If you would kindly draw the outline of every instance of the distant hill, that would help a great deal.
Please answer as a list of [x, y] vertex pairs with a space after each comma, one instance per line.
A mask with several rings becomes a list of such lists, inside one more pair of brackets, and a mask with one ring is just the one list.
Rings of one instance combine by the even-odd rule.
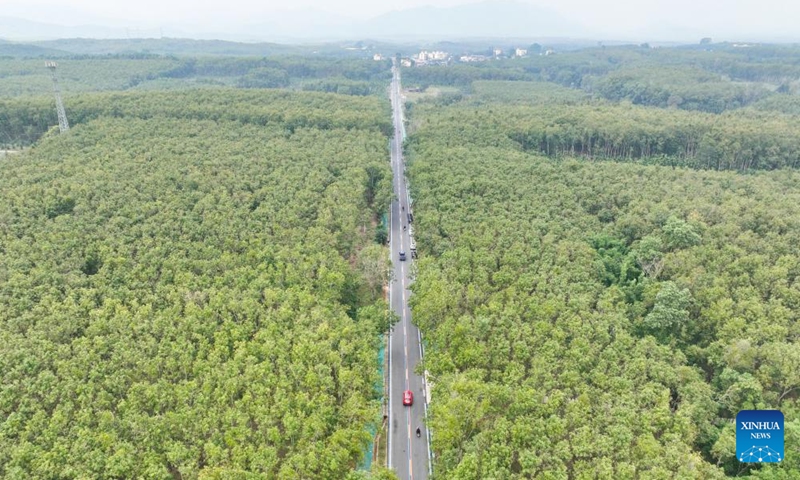
[[[253, 18], [251, 23], [227, 28], [220, 26], [218, 32], [201, 31], [185, 25], [175, 25], [158, 28], [143, 29], [92, 25], [68, 26], [51, 24], [10, 17], [0, 17], [0, 38], [30, 42], [67, 38], [125, 39], [162, 37], [165, 32], [168, 37], [200, 39], [219, 39], [239, 41], [262, 41], [296, 43], [341, 41], [369, 38], [376, 40], [423, 40], [428, 41], [484, 38], [518, 38], [533, 39], [545, 37], [572, 38], [590, 38], [593, 33], [571, 19], [567, 19], [550, 10], [513, 0], [484, 1], [477, 3], [441, 8], [426, 6], [391, 12], [366, 20], [356, 20], [320, 10], [285, 11]], [[220, 53], [227, 53], [224, 43], [214, 47]], [[111, 48], [108, 53], [119, 53], [119, 44]], [[81, 47], [71, 44], [70, 51]]]
[[158, 39], [96, 39], [75, 38], [67, 39], [33, 42], [36, 46], [66, 51], [73, 54], [97, 54], [142, 53], [182, 55], [226, 55], [259, 56], [298, 53], [304, 50], [299, 47], [269, 43], [241, 43], [218, 40], [201, 40], [168, 38]]
[[234, 40], [247, 41], [252, 38], [279, 42], [294, 43], [309, 41], [352, 39], [349, 35], [353, 30], [353, 20], [333, 13], [309, 9], [292, 11], [283, 11], [264, 17], [254, 17], [252, 24], [242, 25], [237, 32], [239, 38], [234, 38], [230, 33], [228, 39]]
[[545, 39], [573, 42], [591, 40], [634, 42], [695, 42], [704, 37], [737, 41], [797, 42], [797, 29], [785, 18], [793, 18], [791, 14], [770, 13], [774, 21], [747, 17], [743, 8], [712, 10], [698, 2], [686, 10], [661, 6], [656, 13], [632, 7], [623, 19], [612, 9], [596, 5], [583, 7], [579, 18], [555, 3], [553, 9], [532, 5], [536, 0], [455, 0], [469, 3], [447, 7], [423, 6], [399, 10], [367, 18], [329, 2], [316, 8], [303, 7], [295, 2], [283, 2], [279, 8], [256, 8], [243, 20], [223, 14], [195, 22], [176, 16], [166, 16], [148, 21], [132, 18], [106, 18], [87, 8], [54, 6], [43, 9], [30, 5], [11, 7], [22, 0], [13, 0], [0, 8], [0, 38], [28, 43], [63, 38], [123, 39], [138, 38], [171, 38], [212, 39], [239, 42], [275, 42], [293, 44], [352, 41], [368, 38], [396, 42], [433, 42], [445, 40], [458, 41], [480, 39], [520, 39], [522, 44], [529, 40], [540, 42]]
[[0, 40], [0, 57], [46, 57], [50, 58], [55, 57], [59, 57], [69, 55], [69, 52], [33, 45], [21, 43], [16, 43]]
[[315, 40], [334, 40], [370, 38], [375, 39], [441, 40], [448, 39], [524, 37], [522, 38], [548, 37], [587, 36], [587, 30], [549, 10], [513, 0], [486, 0], [482, 2], [442, 8], [426, 6], [391, 12], [363, 21], [355, 21], [331, 13], [309, 10], [279, 13], [252, 25], [243, 25], [240, 32], [253, 36], [264, 36], [282, 41]]
[[363, 36], [371, 36], [381, 38], [461, 38], [488, 37], [497, 38], [520, 37], [525, 38], [548, 37], [588, 37], [592, 34], [575, 22], [566, 19], [552, 11], [524, 3], [512, 1], [485, 1], [477, 3], [444, 8], [426, 6], [388, 13], [377, 17], [360, 26], [357, 30]]
[[0, 16], [0, 38], [16, 40], [31, 40], [49, 38], [68, 38], [77, 37], [100, 38], [123, 38], [127, 36], [126, 29], [92, 25], [68, 26], [39, 22], [13, 17]]

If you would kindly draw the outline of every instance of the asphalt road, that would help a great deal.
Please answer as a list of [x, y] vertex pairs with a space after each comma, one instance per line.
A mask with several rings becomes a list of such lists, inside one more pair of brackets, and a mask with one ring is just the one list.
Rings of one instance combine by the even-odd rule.
[[[408, 300], [410, 295], [409, 286], [409, 275], [412, 262], [410, 252], [408, 231], [402, 228], [407, 225], [408, 199], [403, 171], [402, 144], [403, 134], [399, 70], [393, 69], [393, 80], [391, 86], [391, 96], [395, 132], [391, 147], [391, 158], [396, 196], [399, 200], [393, 202], [391, 207], [390, 226], [391, 252], [394, 275], [390, 290], [390, 305], [400, 318], [390, 334], [389, 345], [389, 467], [395, 471], [400, 479], [426, 479], [429, 475], [429, 437], [425, 423], [425, 394], [423, 378], [415, 374], [415, 370], [422, 357], [421, 340], [418, 329], [412, 323]], [[411, 407], [401, 404], [404, 390], [411, 390], [415, 398]], [[400, 261], [398, 255], [401, 250], [406, 252], [406, 261]], [[421, 428], [421, 437], [416, 437], [416, 428]]]

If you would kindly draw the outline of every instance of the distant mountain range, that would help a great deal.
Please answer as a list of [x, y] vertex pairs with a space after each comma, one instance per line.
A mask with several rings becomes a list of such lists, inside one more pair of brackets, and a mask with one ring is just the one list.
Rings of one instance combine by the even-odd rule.
[[[317, 12], [305, 12], [301, 14], [283, 15], [258, 25], [243, 26], [242, 31], [254, 36], [270, 35], [274, 40], [335, 40], [369, 38], [388, 40], [429, 40], [481, 38], [502, 38], [515, 37], [530, 38], [553, 37], [592, 37], [591, 32], [580, 25], [565, 19], [552, 11], [516, 1], [505, 0], [501, 1], [489, 1], [443, 8], [426, 6], [391, 12], [363, 21], [350, 21], [342, 17], [322, 15]], [[297, 34], [305, 31], [305, 35]]]
[[0, 57], [4, 57], [8, 56], [15, 57], [59, 57], [69, 55], [69, 52], [52, 48], [41, 46], [19, 43], [8, 42], [0, 40]]
[[240, 25], [233, 31], [204, 32], [184, 25], [176, 25], [144, 29], [97, 25], [67, 26], [38, 22], [12, 17], [0, 17], [0, 38], [25, 41], [64, 38], [84, 38], [117, 39], [167, 36], [174, 37], [247, 41], [279, 41], [288, 42], [351, 40], [366, 38], [393, 40], [416, 40], [423, 39], [432, 41], [446, 39], [491, 38], [592, 37], [593, 33], [575, 22], [563, 18], [552, 11], [512, 0], [482, 2], [445, 8], [421, 7], [387, 13], [365, 21], [357, 21], [333, 14], [312, 10], [279, 13], [263, 19], [258, 19], [249, 25]]
[[126, 38], [126, 29], [91, 25], [75, 26], [67, 26], [33, 21], [20, 18], [0, 16], [0, 38], [11, 40], [38, 40], [62, 38]]
[[[704, 37], [712, 37], [716, 40], [799, 41], [800, 37], [793, 26], [770, 25], [764, 18], [754, 18], [752, 22], [742, 20], [742, 12], [731, 8], [706, 17], [701, 15], [709, 9], [700, 2], [693, 12], [699, 16], [681, 17], [678, 13], [648, 17], [632, 6], [629, 13], [641, 21], [617, 23], [607, 17], [595, 20], [584, 15], [583, 20], [593, 26], [585, 25], [573, 16], [566, 16], [521, 0], [483, 0], [477, 2], [448, 7], [423, 6], [390, 12], [367, 19], [354, 19], [335, 12], [307, 8], [254, 15], [241, 23], [221, 18], [210, 27], [202, 27], [186, 22], [171, 23], [165, 19], [161, 25], [144, 25], [133, 20], [107, 19], [88, 12], [66, 7], [52, 11], [19, 4], [15, 8], [0, 6], [0, 38], [24, 42], [70, 38], [116, 39], [159, 38], [165, 37], [204, 40], [221, 40], [243, 42], [277, 42], [287, 44], [304, 44], [372, 39], [377, 41], [408, 42], [483, 39], [517, 39], [522, 42], [549, 39], [589, 41], [593, 40], [633, 42], [695, 42]], [[1, 3], [22, 0], [0, 0]], [[744, 28], [752, 23], [753, 28]]]
[[486, 2], [456, 6], [447, 8], [422, 7], [388, 13], [377, 17], [359, 26], [366, 36], [376, 37], [397, 38], [405, 37], [438, 39], [445, 38], [504, 37], [521, 37], [525, 38], [591, 36], [591, 32], [551, 11], [528, 4], [510, 1]]

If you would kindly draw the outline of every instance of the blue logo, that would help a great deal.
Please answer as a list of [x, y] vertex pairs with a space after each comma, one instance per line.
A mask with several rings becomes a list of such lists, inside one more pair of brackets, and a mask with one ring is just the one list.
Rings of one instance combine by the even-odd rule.
[[736, 455], [740, 462], [747, 463], [770, 463], [781, 462], [784, 457], [784, 415], [779, 410], [741, 410], [736, 417]]

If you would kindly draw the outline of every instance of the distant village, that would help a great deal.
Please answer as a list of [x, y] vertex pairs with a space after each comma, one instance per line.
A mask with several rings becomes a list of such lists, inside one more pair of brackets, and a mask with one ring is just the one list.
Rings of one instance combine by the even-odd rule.
[[[499, 48], [492, 48], [492, 55], [484, 55], [472, 54], [456, 56], [444, 51], [431, 51], [423, 50], [418, 53], [408, 57], [401, 58], [401, 66], [406, 67], [420, 67], [434, 65], [446, 65], [458, 62], [465, 63], [483, 62], [493, 60], [511, 58], [521, 58], [529, 55], [529, 49], [517, 47], [506, 50]], [[535, 55], [548, 56], [556, 52], [551, 49], [538, 48], [538, 52], [531, 53]], [[382, 61], [387, 57], [377, 52], [372, 58], [376, 61]]]

